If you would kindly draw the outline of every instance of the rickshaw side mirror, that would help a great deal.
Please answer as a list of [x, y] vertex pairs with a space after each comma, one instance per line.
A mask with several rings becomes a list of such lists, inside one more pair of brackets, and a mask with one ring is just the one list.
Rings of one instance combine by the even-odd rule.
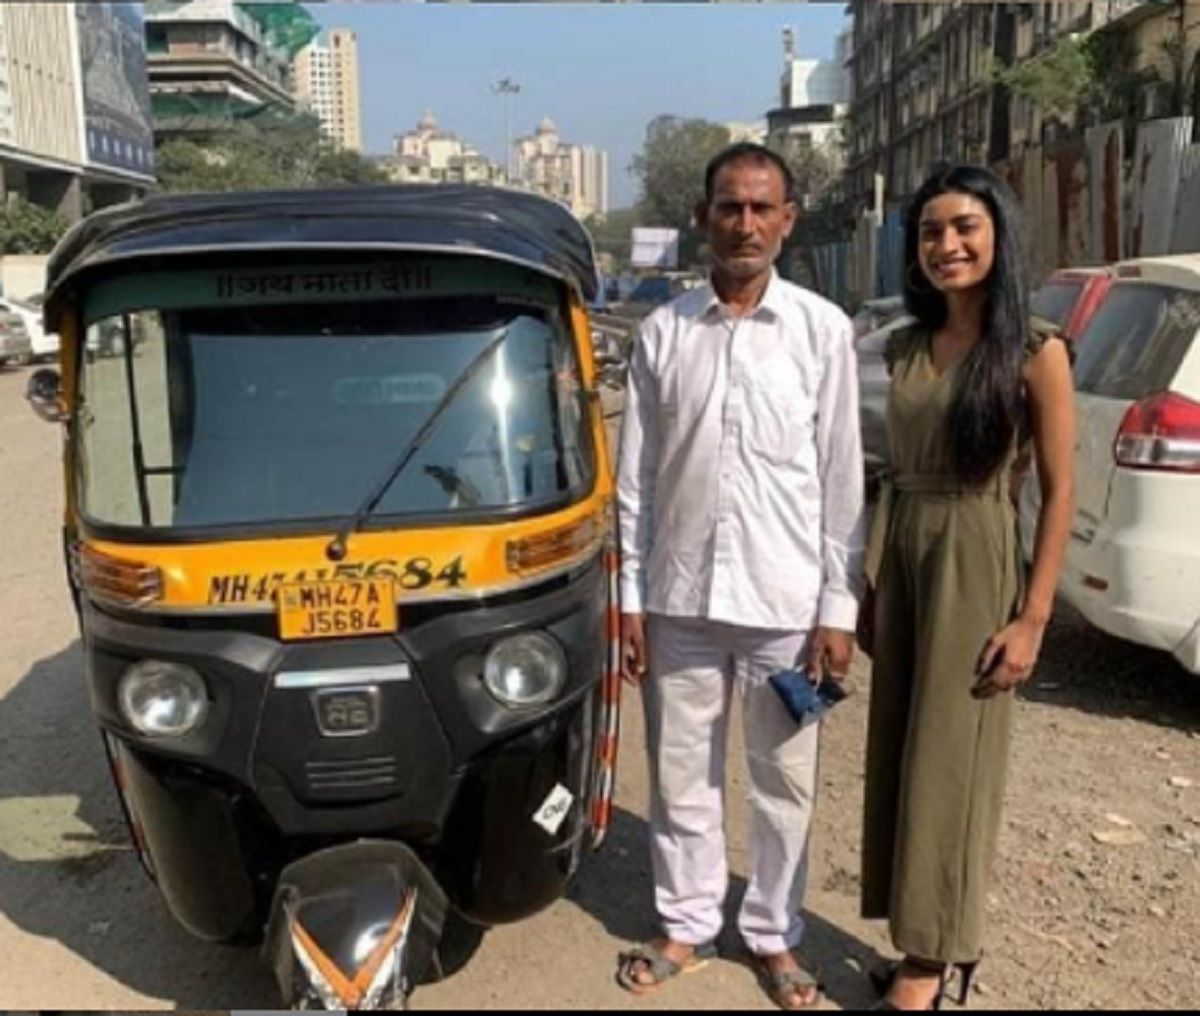
[[46, 368], [35, 371], [29, 379], [26, 389], [26, 397], [36, 414], [43, 420], [53, 423], [60, 423], [66, 420], [68, 415], [63, 397], [61, 377], [56, 370]]

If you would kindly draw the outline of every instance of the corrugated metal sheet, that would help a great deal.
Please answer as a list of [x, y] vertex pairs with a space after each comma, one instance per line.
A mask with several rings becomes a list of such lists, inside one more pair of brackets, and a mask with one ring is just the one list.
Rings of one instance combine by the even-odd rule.
[[1181, 165], [1181, 178], [1177, 201], [1177, 208], [1171, 246], [1171, 253], [1189, 253], [1200, 252], [1200, 145], [1191, 145], [1184, 154]]
[[851, 240], [850, 261], [848, 268], [848, 285], [857, 299], [862, 300], [876, 295], [876, 266], [878, 259], [878, 236], [879, 230], [874, 213], [866, 212], [859, 220]]
[[812, 248], [812, 258], [817, 278], [817, 290], [825, 297], [845, 307], [850, 301], [852, 296], [848, 284], [848, 273], [851, 250], [851, 241], [845, 241]]
[[1034, 147], [1028, 161], [1032, 172], [1040, 171], [1040, 191], [1038, 196], [1037, 217], [1034, 221], [1034, 234], [1031, 254], [1034, 261], [1036, 278], [1043, 278], [1063, 263], [1059, 254], [1059, 201], [1057, 167], [1054, 159], [1043, 154], [1040, 147]]
[[1130, 183], [1131, 211], [1128, 251], [1131, 256], [1152, 256], [1170, 253], [1184, 160], [1189, 149], [1192, 130], [1192, 117], [1180, 117], [1147, 122], [1140, 125]]
[[877, 279], [875, 292], [877, 296], [899, 295], [902, 291], [904, 267], [903, 254], [903, 213], [899, 210], [891, 210], [886, 215], [878, 239], [878, 256]]
[[1124, 257], [1123, 228], [1124, 212], [1123, 189], [1124, 133], [1120, 121], [1088, 129], [1086, 135], [1088, 186], [1088, 228], [1087, 261], [1093, 264], [1112, 263]]
[[1060, 149], [1055, 156], [1058, 222], [1058, 256], [1060, 265], [1081, 265], [1088, 261], [1088, 211], [1087, 160], [1086, 148], [1081, 144]]

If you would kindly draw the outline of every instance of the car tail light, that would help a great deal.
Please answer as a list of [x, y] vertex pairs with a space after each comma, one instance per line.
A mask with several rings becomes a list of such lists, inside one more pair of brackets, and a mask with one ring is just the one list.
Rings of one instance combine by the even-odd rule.
[[1134, 404], [1125, 415], [1114, 443], [1114, 455], [1118, 465], [1135, 469], [1200, 473], [1200, 404], [1175, 393], [1168, 392], [1158, 394]]

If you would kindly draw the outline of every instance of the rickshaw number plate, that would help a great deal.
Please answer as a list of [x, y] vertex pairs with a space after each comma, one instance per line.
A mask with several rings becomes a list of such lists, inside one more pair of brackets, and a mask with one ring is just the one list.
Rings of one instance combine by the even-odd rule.
[[398, 616], [393, 578], [362, 580], [310, 581], [282, 585], [278, 594], [279, 637], [284, 640], [300, 640], [330, 638], [343, 638], [392, 633], [398, 630]]

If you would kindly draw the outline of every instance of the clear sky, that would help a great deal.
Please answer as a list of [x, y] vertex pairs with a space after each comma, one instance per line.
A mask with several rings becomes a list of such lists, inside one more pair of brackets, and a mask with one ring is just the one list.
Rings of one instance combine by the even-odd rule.
[[831, 58], [836, 34], [845, 22], [845, 3], [621, 4], [440, 4], [329, 2], [308, 7], [323, 26], [351, 28], [358, 36], [365, 145], [373, 155], [391, 152], [393, 136], [413, 128], [424, 109], [432, 109], [441, 125], [474, 145], [495, 161], [504, 161], [505, 133], [502, 101], [490, 88], [505, 76], [519, 82], [522, 92], [510, 99], [513, 137], [532, 133], [543, 115], [551, 116], [566, 141], [607, 149], [610, 161], [610, 201], [613, 207], [627, 207], [637, 199], [637, 183], [626, 170], [642, 142], [647, 123], [663, 113], [721, 121], [753, 121], [778, 105], [783, 59], [782, 29], [795, 28], [799, 56]]

